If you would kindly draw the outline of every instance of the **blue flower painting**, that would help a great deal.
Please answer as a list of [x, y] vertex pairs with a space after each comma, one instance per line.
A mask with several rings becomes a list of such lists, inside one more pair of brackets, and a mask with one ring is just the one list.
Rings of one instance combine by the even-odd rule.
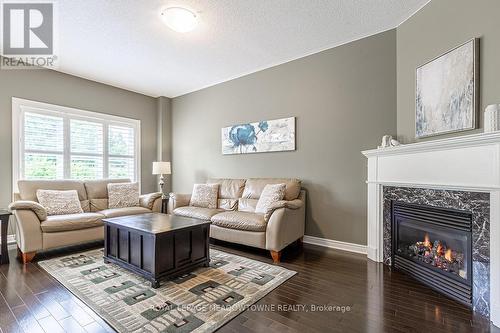
[[222, 129], [222, 154], [240, 154], [264, 152], [295, 150], [295, 117], [281, 119], [257, 122], [237, 125], [226, 127]]

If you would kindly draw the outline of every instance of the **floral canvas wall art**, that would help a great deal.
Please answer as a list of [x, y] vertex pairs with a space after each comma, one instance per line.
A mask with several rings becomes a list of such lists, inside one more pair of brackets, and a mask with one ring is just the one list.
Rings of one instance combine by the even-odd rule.
[[240, 154], [295, 150], [295, 117], [289, 117], [280, 119], [256, 122], [231, 126], [222, 128], [222, 152], [224, 155], [231, 154]]
[[477, 72], [477, 39], [473, 39], [416, 69], [416, 138], [472, 129], [476, 126], [477, 96], [476, 92], [478, 87]]

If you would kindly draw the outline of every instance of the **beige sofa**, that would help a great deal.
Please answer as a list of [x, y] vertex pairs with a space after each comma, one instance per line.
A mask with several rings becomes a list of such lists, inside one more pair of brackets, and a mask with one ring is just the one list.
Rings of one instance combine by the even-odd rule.
[[[24, 263], [31, 261], [38, 251], [103, 239], [104, 230], [102, 219], [106, 217], [113, 217], [151, 212], [159, 212], [161, 208], [161, 193], [153, 193], [140, 196], [140, 206], [133, 207], [108, 209], [108, 200], [107, 183], [130, 182], [126, 179], [86, 181], [68, 180], [22, 180], [18, 182], [19, 193], [14, 194], [14, 202], [8, 207], [14, 212], [16, 219], [16, 236], [19, 255]], [[37, 189], [60, 190], [76, 190], [84, 213], [79, 214], [59, 215], [47, 216], [46, 210], [37, 201], [36, 193]]]
[[[210, 237], [212, 238], [269, 250], [275, 262], [279, 262], [282, 250], [288, 245], [296, 241], [302, 241], [305, 225], [305, 202], [306, 196], [305, 191], [301, 189], [301, 182], [296, 179], [264, 178], [256, 178], [254, 179], [209, 179], [207, 183], [216, 183], [220, 184], [219, 188], [217, 209], [212, 209], [189, 206], [191, 195], [171, 193], [168, 208], [169, 213], [177, 215], [207, 220], [211, 220]], [[285, 199], [276, 203], [264, 214], [255, 213], [255, 208], [259, 198], [266, 184], [286, 183]]]

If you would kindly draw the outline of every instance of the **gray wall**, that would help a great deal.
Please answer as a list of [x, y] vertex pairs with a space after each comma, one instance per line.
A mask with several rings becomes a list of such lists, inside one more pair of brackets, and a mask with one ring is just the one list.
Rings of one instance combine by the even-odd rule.
[[[398, 27], [397, 32], [397, 126], [398, 138], [405, 142], [415, 142], [415, 69], [421, 65], [452, 48], [474, 37], [480, 37], [480, 130], [463, 132], [453, 135], [463, 135], [482, 131], [483, 125], [482, 121], [484, 108], [489, 104], [500, 103], [500, 0], [434, 0], [428, 4], [407, 21]], [[447, 136], [438, 136], [430, 139], [442, 138]]]
[[[209, 177], [299, 177], [309, 193], [306, 234], [366, 245], [366, 159], [361, 155], [360, 150], [375, 147], [383, 134], [396, 134], [396, 31], [392, 30], [300, 59], [173, 99], [173, 189], [177, 192], [190, 192], [194, 182], [204, 182]], [[297, 116], [297, 151], [224, 156], [221, 153], [221, 127], [240, 123], [284, 117]]]
[[156, 190], [156, 178], [151, 175], [151, 162], [156, 160], [157, 152], [156, 139], [157, 125], [157, 99], [136, 93], [77, 77], [50, 70], [0, 70], [0, 135], [1, 139], [0, 150], [0, 179], [2, 183], [2, 189], [0, 193], [0, 207], [5, 207], [10, 203], [12, 195], [12, 133], [11, 98], [16, 97], [114, 115], [137, 119], [141, 120], [142, 166], [141, 170], [142, 192], [148, 192]]

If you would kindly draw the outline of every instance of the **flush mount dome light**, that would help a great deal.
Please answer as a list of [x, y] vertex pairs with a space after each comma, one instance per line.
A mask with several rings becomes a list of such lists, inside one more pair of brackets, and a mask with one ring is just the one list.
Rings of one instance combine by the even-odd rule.
[[161, 13], [161, 17], [164, 23], [171, 29], [178, 32], [188, 32], [192, 30], [196, 27], [197, 23], [197, 15], [193, 12], [185, 8], [179, 7], [171, 7], [164, 9]]

